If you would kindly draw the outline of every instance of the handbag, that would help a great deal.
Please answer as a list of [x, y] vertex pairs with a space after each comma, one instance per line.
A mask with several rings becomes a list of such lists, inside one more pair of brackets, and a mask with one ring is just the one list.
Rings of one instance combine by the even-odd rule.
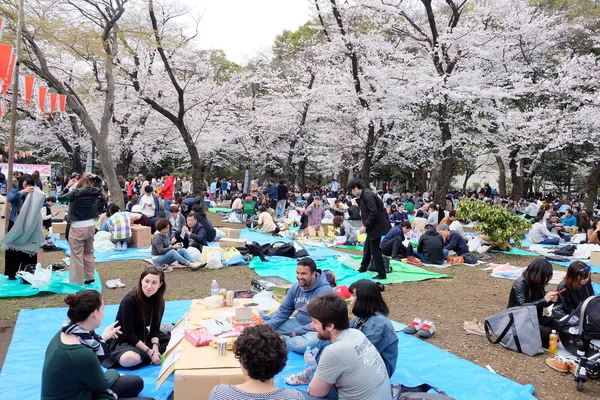
[[486, 319], [484, 325], [486, 336], [489, 342], [493, 344], [499, 343], [508, 349], [532, 356], [543, 353], [539, 327], [539, 321], [537, 315], [537, 310], [535, 306], [523, 306], [519, 307], [512, 307]]

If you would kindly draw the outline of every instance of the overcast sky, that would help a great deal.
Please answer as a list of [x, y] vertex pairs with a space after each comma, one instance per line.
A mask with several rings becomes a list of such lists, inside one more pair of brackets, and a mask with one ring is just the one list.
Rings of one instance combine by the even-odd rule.
[[221, 49], [225, 51], [229, 60], [242, 64], [260, 52], [268, 51], [271, 47], [276, 36], [284, 30], [295, 30], [311, 18], [310, 2], [306, 0], [184, 0], [194, 7], [193, 14], [203, 14], [200, 26], [198, 45], [203, 49]]

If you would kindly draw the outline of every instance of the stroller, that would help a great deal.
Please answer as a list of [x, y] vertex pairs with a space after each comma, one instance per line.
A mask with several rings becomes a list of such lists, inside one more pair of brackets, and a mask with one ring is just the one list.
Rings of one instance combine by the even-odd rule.
[[563, 327], [569, 329], [569, 333], [571, 333], [570, 342], [576, 346], [576, 351], [580, 361], [574, 377], [578, 391], [583, 390], [584, 383], [589, 379], [596, 379], [600, 378], [600, 296], [591, 296], [578, 306], [577, 309], [566, 318]]

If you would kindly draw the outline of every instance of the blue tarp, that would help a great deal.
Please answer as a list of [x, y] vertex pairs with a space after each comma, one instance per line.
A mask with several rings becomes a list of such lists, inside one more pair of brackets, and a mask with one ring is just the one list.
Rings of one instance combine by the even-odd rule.
[[[415, 337], [399, 332], [399, 346], [398, 365], [390, 382], [413, 386], [424, 382], [439, 387], [458, 400], [475, 399], [481, 400], [490, 399], [533, 400], [533, 385], [521, 385], [449, 353]], [[0, 399], [10, 399], [31, 400], [40, 398], [43, 357], [48, 343], [60, 328], [62, 322], [66, 320], [66, 308], [51, 308], [47, 309], [22, 310], [19, 315], [0, 377]], [[160, 368], [156, 366], [147, 366], [135, 371], [121, 371], [141, 376], [145, 382], [145, 388], [141, 395], [153, 397], [157, 400], [166, 400], [173, 389], [173, 377], [168, 378], [158, 391], [154, 389]], [[288, 387], [284, 381], [285, 377], [304, 369], [303, 356], [290, 352], [286, 368], [274, 378], [277, 387]], [[177, 322], [190, 307], [190, 300], [167, 302], [163, 322]], [[105, 326], [113, 322], [119, 305], [106, 305], [105, 310], [104, 325], [99, 329], [100, 333]], [[506, 357], [511, 356], [506, 349]], [[396, 324], [398, 329], [403, 326]]]
[[97, 271], [95, 271], [95, 282], [89, 285], [85, 285], [84, 287], [69, 283], [69, 271], [52, 272], [51, 282], [49, 285], [36, 289], [28, 284], [21, 284], [20, 279], [14, 280], [8, 280], [8, 276], [0, 275], [0, 297], [22, 297], [33, 296], [43, 292], [48, 292], [60, 294], [64, 294], [75, 293], [83, 289], [93, 289], [102, 293], [102, 283]]
[[[150, 246], [142, 248], [129, 248], [125, 250], [118, 251], [114, 249], [106, 251], [94, 251], [94, 258], [96, 263], [104, 262], [121, 261], [137, 259], [151, 258]], [[70, 250], [68, 242], [65, 240], [61, 240], [53, 239], [54, 244], [65, 252], [68, 257], [70, 257]], [[140, 250], [146, 250], [141, 252]]]

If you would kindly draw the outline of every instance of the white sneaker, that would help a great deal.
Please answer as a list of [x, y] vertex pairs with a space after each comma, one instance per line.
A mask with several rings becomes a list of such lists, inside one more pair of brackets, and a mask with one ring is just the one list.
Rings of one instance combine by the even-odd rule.
[[127, 250], [128, 247], [127, 242], [122, 242], [122, 248], [120, 249], [124, 250]]
[[115, 281], [113, 280], [107, 280], [106, 283], [106, 287], [110, 289], [114, 289], [117, 288], [117, 285]]
[[121, 278], [118, 278], [111, 281], [117, 286], [115, 287], [122, 288], [126, 286], [120, 279]]
[[114, 248], [118, 251], [122, 250], [121, 249], [121, 242], [117, 242], [116, 244], [116, 248]]

